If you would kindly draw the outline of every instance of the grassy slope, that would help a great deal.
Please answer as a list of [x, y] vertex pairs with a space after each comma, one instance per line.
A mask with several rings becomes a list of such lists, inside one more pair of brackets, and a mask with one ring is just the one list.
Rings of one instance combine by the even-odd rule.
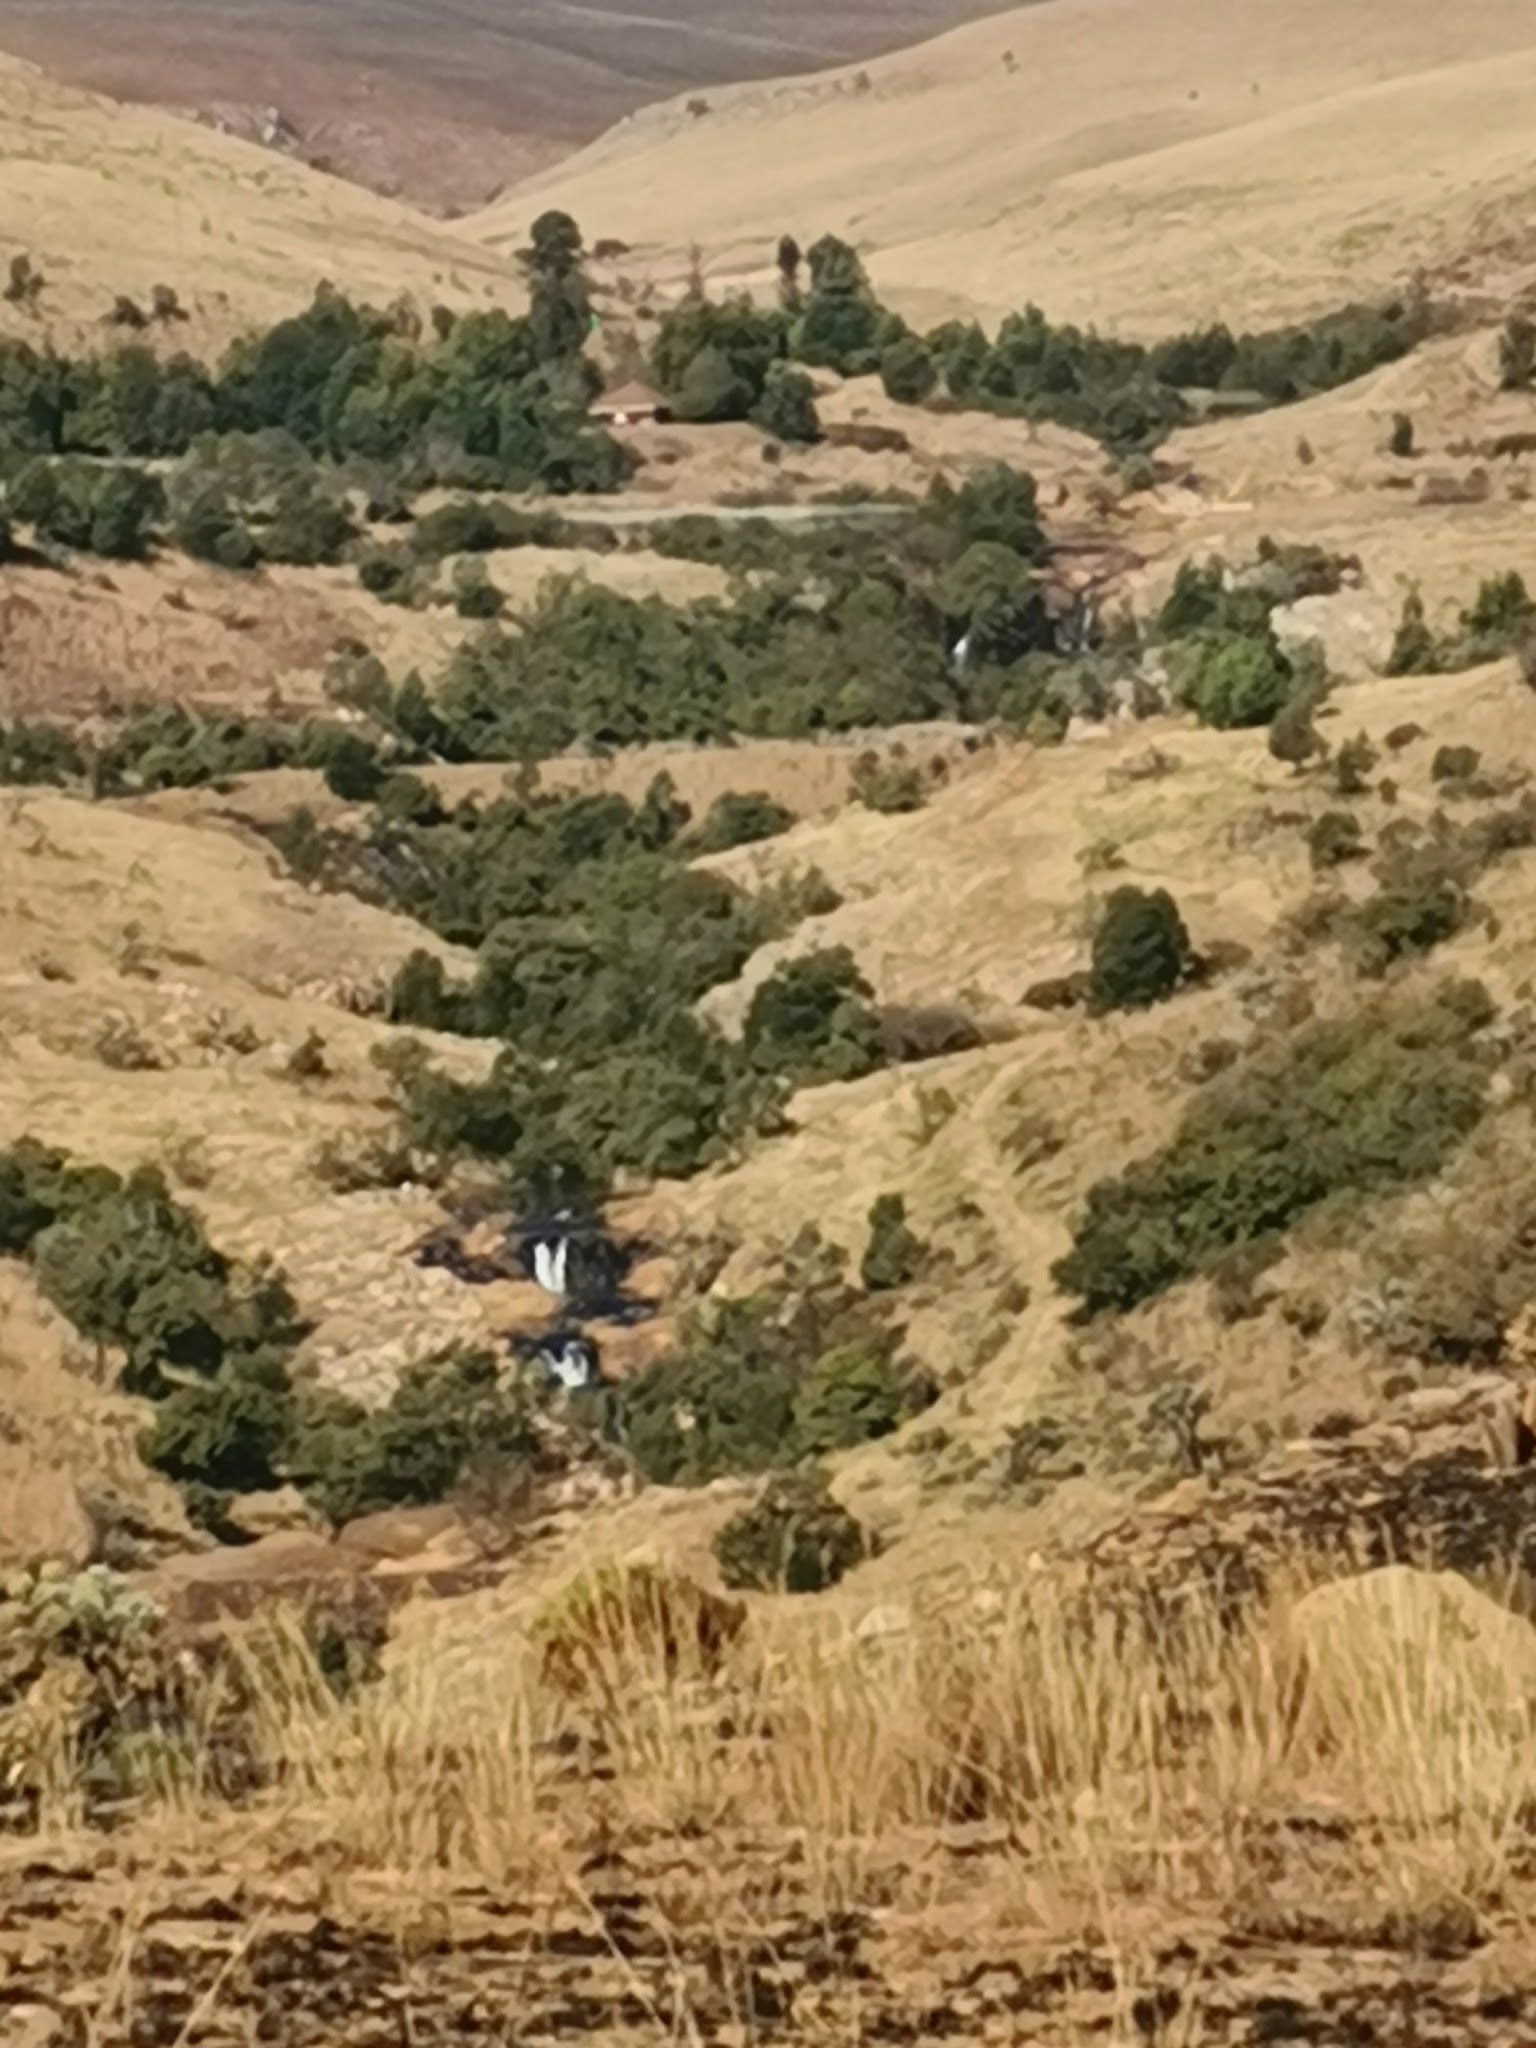
[[1524, 113], [1536, 67], [1536, 25], [1520, 0], [1480, 0], [1454, 11], [1384, 0], [1307, 0], [1279, 9], [1255, 0], [1056, 0], [1054, 5], [1008, 12], [868, 66], [866, 91], [849, 70], [713, 95], [707, 117], [690, 119], [681, 101], [648, 111], [470, 219], [466, 228], [496, 249], [510, 249], [541, 206], [567, 205], [592, 232], [635, 243], [634, 270], [666, 278], [696, 240], [719, 279], [762, 279], [778, 234], [840, 231], [868, 251], [881, 290], [918, 320], [974, 309], [992, 317], [1032, 297], [1056, 314], [1138, 332], [1223, 315], [1250, 322], [1302, 315], [1441, 257], [1483, 208], [1531, 188]]
[[0, 247], [28, 252], [49, 283], [38, 318], [5, 308], [5, 328], [26, 333], [43, 323], [62, 342], [100, 337], [99, 321], [120, 291], [145, 301], [156, 281], [175, 285], [194, 320], [174, 332], [182, 345], [217, 345], [239, 331], [297, 308], [324, 278], [381, 302], [402, 292], [463, 305], [520, 296], [509, 266], [499, 256], [473, 248], [412, 209], [318, 173], [276, 154], [151, 110], [130, 109], [62, 86], [28, 64], [0, 57]]

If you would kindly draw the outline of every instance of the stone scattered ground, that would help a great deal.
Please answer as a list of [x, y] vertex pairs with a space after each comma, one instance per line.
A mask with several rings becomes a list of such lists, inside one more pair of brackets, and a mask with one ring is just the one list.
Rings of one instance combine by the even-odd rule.
[[[1237, 2048], [1292, 2041], [1327, 2048], [1413, 2043], [1413, 2048], [1518, 2048], [1536, 2014], [1536, 1972], [1500, 1931], [1447, 1916], [1442, 1925], [1331, 1927], [1323, 1913], [1301, 1939], [1261, 1926], [1148, 1930], [1137, 1950], [1090, 1942], [1053, 1945], [966, 1918], [997, 1880], [986, 1845], [960, 1834], [926, 1844], [927, 1874], [945, 1905], [917, 1922], [899, 1906], [826, 1914], [790, 1855], [766, 1892], [751, 1896], [780, 1845], [738, 1841], [627, 1843], [592, 1859], [576, 1884], [515, 1898], [477, 1888], [456, 1889], [419, 1921], [408, 1898], [385, 1895], [361, 1912], [331, 1905], [305, 1873], [262, 1884], [214, 1862], [159, 1875], [100, 1845], [9, 1857], [0, 1940], [0, 2022], [9, 2048], [245, 2048], [253, 2041], [281, 2041], [285, 2048], [356, 2048], [585, 2040], [606, 2044], [917, 2043], [945, 2040], [1067, 2048], [1146, 2041]], [[663, 1891], [698, 1914], [686, 1923], [651, 1903]]]

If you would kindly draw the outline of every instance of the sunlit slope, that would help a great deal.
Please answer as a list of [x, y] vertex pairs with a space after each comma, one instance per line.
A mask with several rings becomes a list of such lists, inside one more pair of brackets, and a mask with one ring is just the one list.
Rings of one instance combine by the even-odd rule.
[[456, 238], [439, 222], [279, 155], [156, 111], [130, 108], [62, 86], [28, 64], [0, 56], [0, 256], [25, 252], [46, 282], [34, 308], [0, 305], [5, 328], [78, 340], [99, 326], [118, 293], [145, 303], [156, 282], [173, 285], [193, 319], [174, 330], [181, 342], [209, 343], [295, 309], [324, 278], [375, 301], [407, 292], [427, 302], [475, 303], [517, 291], [507, 263]]
[[993, 317], [1032, 297], [1053, 313], [1127, 330], [1156, 330], [1218, 315], [1249, 323], [1302, 315], [1441, 259], [1536, 189], [1527, 115], [1536, 74], [1536, 12], [1520, 0], [1478, 0], [1453, 8], [1378, 0], [1057, 0], [991, 18], [867, 67], [714, 95], [702, 115], [677, 102], [647, 111], [465, 224], [497, 250], [510, 250], [540, 207], [563, 204], [594, 234], [630, 241], [634, 274], [668, 276], [697, 242], [714, 281], [768, 277], [777, 235], [835, 230], [858, 241], [884, 294], [917, 320], [974, 310]]

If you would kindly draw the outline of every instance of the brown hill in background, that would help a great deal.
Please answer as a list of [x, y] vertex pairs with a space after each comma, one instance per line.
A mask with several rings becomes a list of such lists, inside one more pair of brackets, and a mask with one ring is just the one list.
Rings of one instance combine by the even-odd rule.
[[684, 275], [691, 244], [704, 250], [710, 284], [771, 288], [776, 238], [834, 232], [856, 242], [884, 299], [918, 324], [977, 314], [990, 322], [1033, 299], [1053, 316], [1138, 335], [1220, 319], [1251, 326], [1302, 318], [1400, 283], [1416, 264], [1437, 267], [1526, 223], [1535, 187], [1527, 115], [1536, 72], [1536, 17], [1525, 0], [1470, 0], [1453, 10], [1389, 0], [1300, 0], [1280, 8], [1254, 0], [1065, 0], [999, 14], [867, 66], [712, 95], [705, 116], [680, 101], [654, 108], [512, 193], [469, 225], [495, 247], [514, 247], [542, 206], [567, 206], [591, 233], [634, 244], [636, 270], [660, 280]]
[[764, 10], [740, 0], [659, 0], [639, 14], [609, 0], [577, 7], [562, 0], [516, 0], [487, 9], [452, 0], [279, 0], [255, 10], [230, 0], [159, 0], [127, 10], [106, 0], [0, 0], [0, 45], [44, 65], [67, 81], [122, 98], [218, 117], [240, 133], [260, 136], [275, 109], [290, 147], [359, 181], [437, 207], [481, 204], [503, 185], [564, 154], [647, 101], [745, 78], [764, 78], [869, 57], [985, 11], [985, 0], [786, 0]]

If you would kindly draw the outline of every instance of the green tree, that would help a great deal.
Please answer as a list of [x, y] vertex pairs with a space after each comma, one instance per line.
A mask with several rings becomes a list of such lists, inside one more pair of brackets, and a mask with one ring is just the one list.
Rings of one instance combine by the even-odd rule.
[[1256, 638], [1240, 633], [1212, 629], [1187, 642], [1178, 685], [1180, 698], [1194, 711], [1201, 723], [1221, 729], [1270, 724], [1291, 693], [1295, 682], [1287, 661], [1272, 637]]
[[724, 1583], [732, 1589], [805, 1593], [820, 1591], [836, 1583], [852, 1568], [873, 1552], [875, 1546], [856, 1519], [832, 1498], [826, 1476], [817, 1471], [772, 1478], [757, 1502], [724, 1524], [714, 1541], [714, 1550]]
[[386, 777], [374, 746], [360, 734], [342, 731], [332, 737], [326, 749], [322, 767], [327, 789], [340, 800], [353, 803], [370, 803], [376, 796]]
[[879, 1017], [866, 1000], [874, 993], [846, 946], [815, 951], [780, 965], [755, 991], [745, 1018], [743, 1037], [746, 1050], [757, 1066], [786, 1073], [799, 1082], [855, 1078], [881, 1065], [882, 1057]]
[[754, 421], [771, 437], [785, 442], [809, 444], [820, 439], [821, 431], [812, 382], [805, 373], [784, 362], [774, 362], [768, 369], [762, 396], [752, 414]]
[[920, 404], [932, 394], [938, 382], [938, 370], [928, 349], [916, 336], [909, 335], [894, 343], [882, 352], [879, 365], [882, 385], [886, 394], [893, 402], [912, 405]]
[[1103, 906], [1093, 937], [1089, 978], [1089, 1006], [1094, 1013], [1145, 1008], [1164, 1000], [1189, 976], [1194, 964], [1188, 933], [1172, 896], [1164, 888], [1148, 892], [1130, 884], [1113, 890]]
[[104, 471], [96, 487], [91, 502], [90, 546], [94, 553], [117, 559], [139, 559], [148, 552], [151, 525], [163, 509], [163, 493], [156, 479], [140, 470], [119, 466]]
[[967, 476], [949, 501], [949, 515], [962, 544], [989, 543], [1004, 547], [1032, 562], [1045, 552], [1045, 534], [1039, 518], [1037, 486], [1032, 475], [1000, 462], [981, 465]]
[[861, 1277], [865, 1289], [872, 1292], [898, 1288], [910, 1282], [920, 1269], [926, 1248], [907, 1223], [905, 1200], [900, 1194], [887, 1193], [877, 1197], [869, 1212], [869, 1238], [861, 1264]]
[[738, 369], [726, 349], [709, 342], [691, 358], [674, 398], [673, 409], [679, 419], [691, 422], [721, 422], [746, 418], [752, 408], [754, 396], [751, 380]]

